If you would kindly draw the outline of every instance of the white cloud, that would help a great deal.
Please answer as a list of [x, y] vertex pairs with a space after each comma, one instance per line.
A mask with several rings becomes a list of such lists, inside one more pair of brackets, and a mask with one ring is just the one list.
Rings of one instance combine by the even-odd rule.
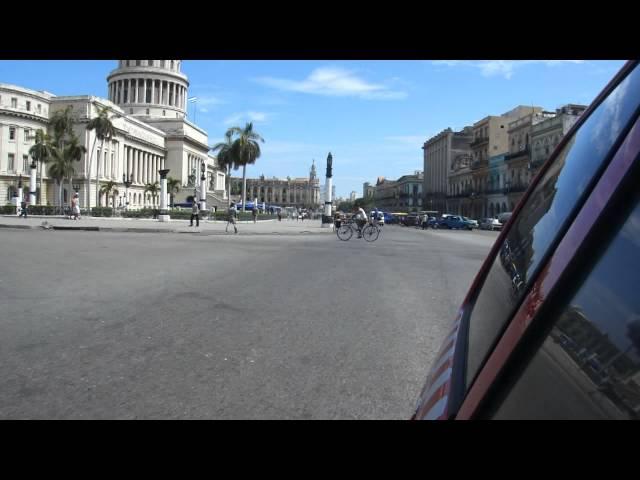
[[209, 95], [203, 95], [201, 96], [197, 96], [197, 103], [200, 105], [216, 105], [225, 104], [226, 102], [218, 97]]
[[406, 92], [389, 90], [386, 85], [370, 83], [363, 79], [356, 76], [354, 72], [338, 67], [321, 67], [312, 71], [306, 79], [300, 81], [273, 77], [261, 77], [254, 80], [259, 83], [280, 90], [328, 96], [354, 96], [366, 99], [373, 99], [386, 100], [407, 98]]
[[227, 125], [237, 124], [247, 122], [264, 123], [274, 115], [266, 112], [246, 111], [248, 112], [243, 112], [235, 113], [226, 118], [223, 123]]
[[551, 67], [559, 66], [569, 63], [583, 63], [583, 60], [497, 60], [475, 61], [441, 60], [443, 61], [433, 61], [432, 64], [437, 65], [441, 65], [449, 67], [465, 67], [478, 69], [483, 76], [487, 77], [498, 76], [502, 76], [508, 80], [512, 77], [516, 69], [529, 64], [542, 64]]

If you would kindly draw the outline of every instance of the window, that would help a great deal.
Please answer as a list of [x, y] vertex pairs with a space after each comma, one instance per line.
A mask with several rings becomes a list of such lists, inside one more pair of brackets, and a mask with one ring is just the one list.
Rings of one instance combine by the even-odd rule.
[[499, 419], [638, 419], [640, 410], [640, 304], [636, 288], [640, 269], [640, 229], [640, 195], [635, 192], [635, 206], [615, 235], [599, 257], [590, 265], [585, 266], [586, 274], [569, 295], [569, 301], [545, 317], [552, 321], [541, 334], [542, 338], [527, 357], [531, 359], [521, 372], [514, 372], [508, 377], [515, 378], [508, 382], [510, 390], [499, 395], [490, 415]]
[[136, 66], [141, 66], [141, 61], [139, 60], [134, 61], [136, 62]]
[[22, 171], [24, 172], [28, 172], [29, 170], [29, 165], [30, 163], [28, 155], [23, 155], [23, 167]]
[[11, 107], [13, 108], [17, 108], [17, 98], [12, 98], [11, 101]]
[[42, 110], [41, 109], [41, 104], [37, 104], [37, 113], [39, 113], [40, 114]]
[[8, 155], [8, 171], [12, 172], [14, 171], [14, 167], [15, 155], [11, 153], [9, 154]]
[[31, 111], [31, 103], [30, 101], [26, 101], [26, 109], [27, 111]]
[[14, 127], [9, 127], [9, 140], [15, 140], [16, 132], [16, 128]]
[[[536, 276], [549, 249], [564, 231], [575, 213], [575, 209], [589, 192], [593, 176], [610, 157], [611, 150], [634, 116], [640, 102], [640, 68], [635, 68], [595, 110], [564, 147], [530, 196], [503, 243], [470, 312], [468, 339], [468, 352], [466, 374], [466, 386], [471, 384], [512, 314], [519, 305], [528, 287]], [[608, 128], [606, 135], [598, 134]]]
[[147, 108], [146, 110], [146, 114], [149, 115], [150, 113], [150, 109]]
[[166, 62], [165, 60], [161, 60], [161, 68], [166, 68]]
[[130, 114], [133, 114], [133, 108], [130, 108]]
[[30, 140], [30, 130], [28, 129], [24, 129], [24, 142], [29, 142]]
[[165, 116], [166, 114], [166, 110], [162, 110], [162, 115]]

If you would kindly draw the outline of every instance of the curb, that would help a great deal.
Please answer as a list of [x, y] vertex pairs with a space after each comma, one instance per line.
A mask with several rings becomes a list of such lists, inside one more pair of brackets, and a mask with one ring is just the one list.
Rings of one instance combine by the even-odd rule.
[[[76, 226], [54, 225], [49, 225], [47, 230], [70, 231], [83, 231], [106, 232], [129, 233], [161, 233], [190, 234], [206, 236], [215, 235], [236, 235], [236, 234], [216, 230], [202, 231], [192, 230], [147, 228], [125, 227]], [[286, 236], [309, 235], [319, 235], [333, 233], [329, 230], [315, 231], [307, 231], [281, 232], [277, 232], [273, 231], [269, 232], [239, 232], [237, 235], [244, 236], [265, 236], [269, 235]], [[0, 228], [17, 229], [31, 229], [36, 230], [41, 228], [41, 225], [0, 224]]]
[[29, 225], [16, 225], [0, 224], [0, 228], [27, 229], [33, 229], [36, 227]]

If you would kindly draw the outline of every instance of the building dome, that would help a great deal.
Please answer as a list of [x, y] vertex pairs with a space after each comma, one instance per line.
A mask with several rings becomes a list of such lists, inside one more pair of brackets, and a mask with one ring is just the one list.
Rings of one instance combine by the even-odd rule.
[[178, 118], [184, 118], [187, 102], [188, 79], [181, 71], [181, 60], [118, 60], [118, 67], [107, 76], [109, 100], [121, 107], [127, 114], [151, 117]]

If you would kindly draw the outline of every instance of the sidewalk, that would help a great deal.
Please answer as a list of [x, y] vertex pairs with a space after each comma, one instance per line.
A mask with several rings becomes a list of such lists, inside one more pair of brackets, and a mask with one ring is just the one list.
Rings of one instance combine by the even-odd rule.
[[[225, 234], [226, 221], [217, 221], [201, 220], [199, 227], [189, 227], [189, 220], [172, 220], [168, 222], [161, 222], [151, 219], [93, 217], [84, 217], [79, 220], [69, 220], [61, 216], [30, 216], [26, 219], [20, 218], [15, 215], [1, 215], [0, 220], [0, 229], [6, 228], [21, 229], [42, 229], [43, 222], [47, 222], [46, 226], [53, 230], [65, 230], [115, 232], [157, 233], [182, 233]], [[259, 220], [256, 224], [251, 221], [237, 222], [238, 235], [288, 235], [311, 234], [324, 234], [333, 233], [333, 228], [322, 228], [320, 220], [293, 221]], [[233, 227], [229, 225], [229, 235], [233, 235]]]

